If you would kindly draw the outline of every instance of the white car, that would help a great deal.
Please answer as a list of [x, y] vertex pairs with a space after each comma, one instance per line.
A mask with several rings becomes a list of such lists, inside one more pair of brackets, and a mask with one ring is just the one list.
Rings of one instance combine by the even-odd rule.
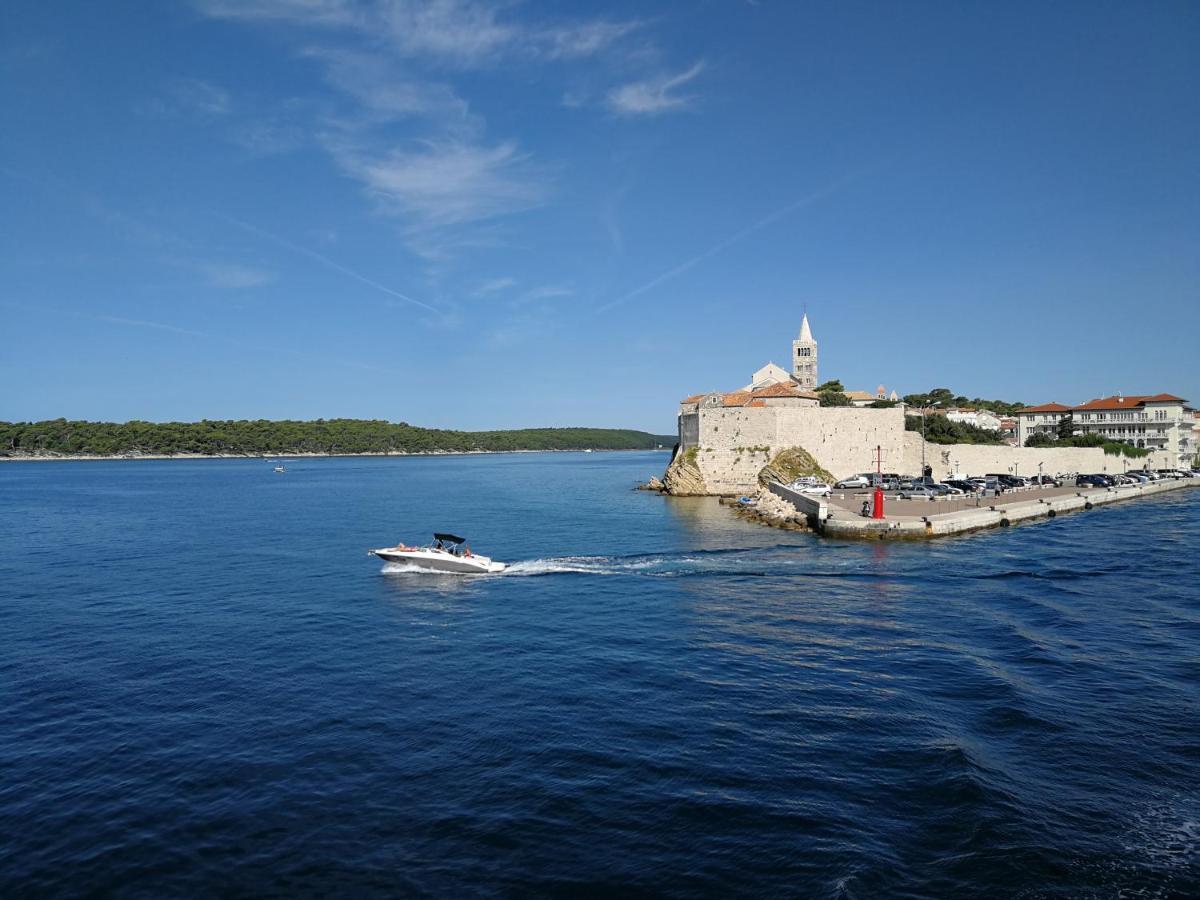
[[857, 475], [837, 481], [835, 486], [838, 488], [862, 488], [869, 487], [871, 483], [870, 479], [863, 475]]
[[806, 495], [823, 496], [828, 497], [832, 490], [830, 485], [818, 482], [801, 486], [795, 489], [800, 493]]

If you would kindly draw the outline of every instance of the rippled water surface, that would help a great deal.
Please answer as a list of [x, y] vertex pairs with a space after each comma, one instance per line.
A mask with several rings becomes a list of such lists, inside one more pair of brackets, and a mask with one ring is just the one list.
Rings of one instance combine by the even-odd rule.
[[[3, 464], [0, 477], [0, 895], [662, 895], [872, 897], [1188, 897], [1200, 895], [1200, 489], [933, 544], [836, 543], [744, 524], [709, 500], [670, 500], [629, 489], [665, 466], [665, 455], [594, 453], [447, 458], [296, 460], [279, 476], [263, 461]], [[477, 550], [516, 563], [506, 575], [476, 578], [389, 573], [365, 548], [422, 539], [436, 528], [467, 534]]]

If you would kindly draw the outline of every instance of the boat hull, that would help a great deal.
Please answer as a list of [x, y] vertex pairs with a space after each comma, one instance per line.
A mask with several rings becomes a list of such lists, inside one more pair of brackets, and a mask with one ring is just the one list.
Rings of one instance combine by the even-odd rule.
[[460, 556], [434, 550], [400, 550], [393, 547], [368, 551], [386, 562], [413, 566], [433, 572], [447, 574], [494, 574], [502, 571], [507, 567], [505, 563], [495, 561], [485, 556]]

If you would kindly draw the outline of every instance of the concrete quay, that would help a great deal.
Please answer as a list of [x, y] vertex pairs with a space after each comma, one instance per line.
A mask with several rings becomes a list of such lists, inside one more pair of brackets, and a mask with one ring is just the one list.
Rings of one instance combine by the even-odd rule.
[[880, 520], [863, 517], [860, 511], [865, 494], [852, 494], [828, 499], [801, 494], [783, 485], [771, 483], [770, 491], [793, 505], [807, 517], [813, 530], [827, 537], [878, 540], [893, 539], [921, 540], [1054, 517], [1062, 513], [1092, 509], [1097, 506], [1178, 490], [1200, 487], [1200, 479], [1189, 478], [1107, 488], [1044, 488], [980, 498], [964, 498], [952, 501], [886, 501], [886, 517]]

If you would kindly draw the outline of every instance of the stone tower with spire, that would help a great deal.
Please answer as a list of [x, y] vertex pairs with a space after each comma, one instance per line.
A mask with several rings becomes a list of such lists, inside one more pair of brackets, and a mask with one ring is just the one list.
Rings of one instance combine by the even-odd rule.
[[812, 334], [806, 312], [803, 317], [798, 338], [792, 342], [793, 349], [792, 358], [794, 378], [802, 389], [809, 390], [815, 389], [818, 383], [818, 345]]

